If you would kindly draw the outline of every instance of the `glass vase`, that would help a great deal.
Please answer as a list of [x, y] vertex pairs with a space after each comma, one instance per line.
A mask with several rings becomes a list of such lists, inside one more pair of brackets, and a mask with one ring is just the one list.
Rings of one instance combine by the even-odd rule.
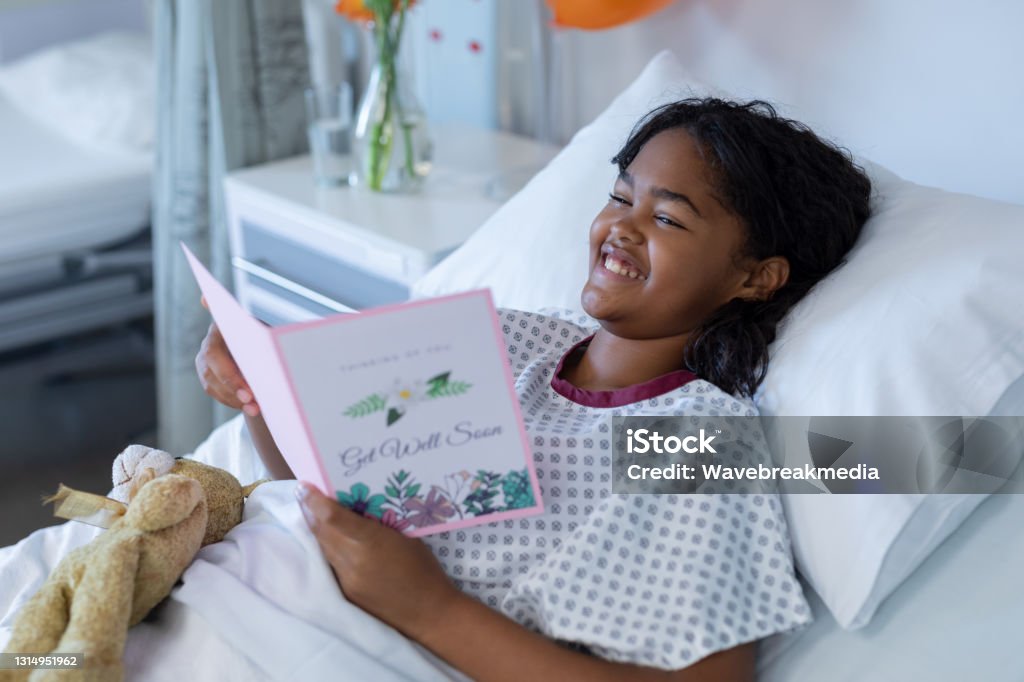
[[433, 150], [424, 112], [417, 100], [411, 70], [397, 65], [394, 59], [389, 63], [379, 60], [373, 67], [361, 101], [353, 134], [351, 185], [379, 192], [410, 193], [417, 192], [431, 169]]

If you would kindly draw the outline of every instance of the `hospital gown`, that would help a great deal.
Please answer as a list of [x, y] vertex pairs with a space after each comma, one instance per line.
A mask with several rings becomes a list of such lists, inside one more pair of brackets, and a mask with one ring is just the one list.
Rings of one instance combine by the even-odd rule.
[[629, 390], [633, 392], [582, 391], [555, 377], [564, 354], [593, 333], [581, 319], [508, 311], [499, 312], [545, 507], [544, 514], [424, 537], [446, 571], [463, 590], [525, 626], [610, 660], [669, 669], [681, 669], [712, 653], [810, 623], [810, 611], [794, 574], [786, 524], [779, 499], [773, 494], [611, 494], [611, 417], [634, 415], [757, 415], [753, 403], [730, 396], [711, 384], [681, 371]]

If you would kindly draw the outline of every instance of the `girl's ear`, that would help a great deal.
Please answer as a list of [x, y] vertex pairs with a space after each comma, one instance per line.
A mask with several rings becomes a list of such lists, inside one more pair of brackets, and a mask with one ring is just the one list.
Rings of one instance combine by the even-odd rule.
[[744, 285], [744, 292], [739, 296], [745, 300], [756, 301], [762, 301], [769, 300], [777, 290], [781, 289], [787, 282], [789, 277], [790, 267], [787, 259], [781, 256], [774, 256], [755, 262]]

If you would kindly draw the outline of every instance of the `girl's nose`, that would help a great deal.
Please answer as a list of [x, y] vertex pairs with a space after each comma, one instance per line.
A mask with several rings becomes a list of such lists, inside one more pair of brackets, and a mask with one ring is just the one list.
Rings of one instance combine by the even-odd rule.
[[635, 244], [641, 244], [645, 241], [643, 234], [629, 218], [621, 218], [612, 224], [610, 232], [613, 238]]

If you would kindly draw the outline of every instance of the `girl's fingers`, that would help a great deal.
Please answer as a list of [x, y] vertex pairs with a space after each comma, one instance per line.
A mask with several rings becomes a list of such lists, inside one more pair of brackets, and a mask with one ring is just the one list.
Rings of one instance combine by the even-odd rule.
[[[218, 380], [231, 396], [232, 400], [236, 402], [236, 407], [252, 400], [252, 393], [233, 358], [224, 344], [222, 339], [217, 338], [210, 346], [207, 356], [208, 365]], [[249, 399], [243, 400], [243, 396]]]
[[207, 369], [205, 387], [207, 393], [215, 400], [225, 405], [234, 409], [241, 409], [242, 405], [228, 387], [221, 382], [211, 369]]
[[211, 324], [197, 359], [197, 365], [207, 393], [217, 401], [229, 407], [242, 410], [247, 416], [256, 417], [262, 412], [254, 399], [254, 395], [233, 358], [216, 324]]
[[259, 415], [261, 411], [259, 405], [250, 398], [248, 402], [240, 400], [238, 396], [242, 389], [233, 391], [231, 387], [226, 384], [221, 382], [215, 375], [208, 383], [208, 393], [217, 401], [233, 409], [238, 409], [250, 417], [255, 417]]
[[233, 407], [238, 408], [244, 403], [238, 397], [239, 390], [242, 388], [243, 381], [240, 374], [234, 368], [233, 363], [224, 361], [220, 359], [212, 358], [209, 365], [210, 369], [219, 385], [220, 390], [219, 393], [231, 403]]
[[223, 353], [214, 353], [209, 359], [209, 367], [214, 377], [214, 382], [218, 395], [214, 397], [224, 404], [236, 409], [240, 409], [250, 416], [256, 416], [260, 413], [260, 409], [254, 398], [252, 391], [247, 384], [230, 355]]
[[368, 533], [376, 530], [377, 524], [344, 507], [335, 500], [324, 495], [310, 484], [303, 482], [296, 486], [295, 493], [303, 510], [303, 514], [314, 533], [321, 541], [332, 545], [345, 540], [360, 540]]

